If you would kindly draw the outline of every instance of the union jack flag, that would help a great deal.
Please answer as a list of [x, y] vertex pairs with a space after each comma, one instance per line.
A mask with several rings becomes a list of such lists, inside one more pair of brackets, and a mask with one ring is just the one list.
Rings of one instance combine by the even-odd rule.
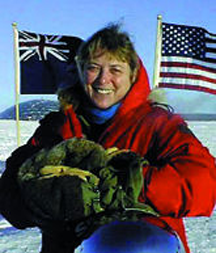
[[216, 34], [209, 33], [208, 31], [203, 28], [190, 26], [179, 25], [163, 23], [162, 26], [162, 54], [160, 74], [159, 87], [178, 89], [183, 89], [199, 91], [216, 94]]
[[80, 38], [72, 36], [48, 35], [40, 34], [24, 31], [18, 31], [19, 48], [19, 55], [21, 70], [21, 94], [54, 94], [61, 83], [65, 77], [67, 73], [67, 68], [74, 60], [76, 52], [82, 41]]

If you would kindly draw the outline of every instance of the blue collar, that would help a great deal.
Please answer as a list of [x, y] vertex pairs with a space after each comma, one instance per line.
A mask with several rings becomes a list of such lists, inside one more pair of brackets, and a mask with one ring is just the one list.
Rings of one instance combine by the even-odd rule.
[[92, 123], [99, 124], [103, 124], [114, 116], [119, 107], [120, 107], [121, 103], [117, 103], [119, 104], [116, 104], [107, 109], [102, 109], [95, 107], [85, 107], [84, 109], [85, 117]]

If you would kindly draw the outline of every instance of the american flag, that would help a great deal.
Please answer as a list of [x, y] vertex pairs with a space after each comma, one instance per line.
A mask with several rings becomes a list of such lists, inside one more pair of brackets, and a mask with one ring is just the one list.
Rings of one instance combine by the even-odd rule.
[[183, 89], [207, 92], [212, 94], [216, 94], [216, 34], [213, 34], [202, 28], [189, 26], [162, 23], [162, 51], [159, 83], [159, 87], [179, 89]]
[[67, 68], [74, 59], [77, 50], [82, 41], [80, 38], [72, 36], [50, 35], [40, 34], [24, 31], [18, 31], [18, 38], [19, 44], [18, 48], [19, 52], [19, 57], [21, 69], [20, 77], [21, 81], [21, 94], [54, 94], [64, 78], [67, 73]]

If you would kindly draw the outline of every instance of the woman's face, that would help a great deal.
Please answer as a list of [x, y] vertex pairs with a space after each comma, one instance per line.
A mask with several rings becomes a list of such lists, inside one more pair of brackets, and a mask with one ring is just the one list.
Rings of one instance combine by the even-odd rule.
[[96, 54], [89, 62], [84, 65], [83, 78], [84, 85], [85, 91], [88, 96], [92, 102], [95, 106], [101, 109], [106, 109], [117, 103], [124, 98], [124, 97], [130, 89], [134, 78], [131, 77], [131, 71], [128, 63], [120, 61], [109, 54], [105, 52], [106, 53], [100, 54]]

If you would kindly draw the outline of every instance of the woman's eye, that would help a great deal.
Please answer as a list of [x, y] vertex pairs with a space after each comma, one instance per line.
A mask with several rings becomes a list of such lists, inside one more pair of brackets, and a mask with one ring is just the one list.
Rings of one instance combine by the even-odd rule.
[[117, 68], [113, 68], [109, 71], [111, 71], [111, 73], [117, 74], [122, 72], [121, 69]]
[[97, 66], [93, 65], [88, 65], [87, 68], [88, 71], [97, 72], [101, 69]]

